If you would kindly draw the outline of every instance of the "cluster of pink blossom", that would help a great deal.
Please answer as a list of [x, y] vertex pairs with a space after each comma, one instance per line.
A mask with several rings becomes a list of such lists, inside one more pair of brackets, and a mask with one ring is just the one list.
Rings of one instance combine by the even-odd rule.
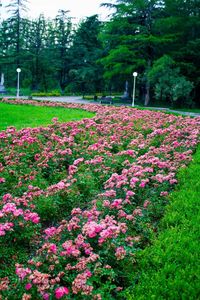
[[[6, 234], [6, 232], [13, 231], [14, 231], [14, 227], [17, 226], [24, 227], [24, 222], [25, 220], [28, 224], [30, 222], [34, 224], [38, 224], [40, 222], [40, 218], [38, 214], [35, 212], [33, 212], [28, 209], [17, 208], [18, 203], [17, 202], [19, 199], [12, 199], [12, 196], [10, 194], [6, 194], [2, 197], [3, 203], [2, 208], [0, 211], [0, 221], [1, 219], [0, 228], [0, 236], [2, 236]], [[13, 201], [17, 200], [15, 202], [9, 202], [13, 200]], [[29, 226], [29, 224], [26, 225]]]
[[[124, 287], [119, 277], [119, 268], [123, 268], [123, 261], [131, 263], [136, 251], [147, 242], [147, 238], [154, 230], [155, 222], [150, 220], [158, 202], [164, 205], [168, 194], [177, 182], [176, 175], [178, 168], [183, 167], [191, 160], [193, 151], [198, 143], [200, 118], [179, 117], [158, 112], [140, 111], [135, 109], [92, 105], [45, 103], [30, 101], [16, 100], [15, 103], [37, 105], [58, 106], [83, 109], [96, 113], [95, 118], [60, 124], [55, 118], [52, 126], [19, 130], [10, 128], [0, 133], [0, 154], [2, 158], [0, 165], [0, 194], [2, 198], [0, 214], [0, 235], [4, 238], [9, 230], [15, 231], [15, 226], [26, 227], [28, 223], [33, 223], [33, 231], [37, 230], [36, 252], [30, 254], [32, 258], [22, 265], [16, 264], [16, 271], [23, 294], [20, 299], [30, 299], [31, 296], [46, 299], [77, 299], [102, 299], [106, 298], [106, 293], [118, 292]], [[52, 202], [52, 214], [54, 209], [59, 211], [59, 217], [48, 226], [40, 213], [39, 203], [45, 203], [49, 198]], [[13, 178], [13, 184], [9, 184], [9, 177]], [[6, 289], [4, 284], [2, 290], [5, 296]], [[41, 232], [37, 227], [40, 222]]]

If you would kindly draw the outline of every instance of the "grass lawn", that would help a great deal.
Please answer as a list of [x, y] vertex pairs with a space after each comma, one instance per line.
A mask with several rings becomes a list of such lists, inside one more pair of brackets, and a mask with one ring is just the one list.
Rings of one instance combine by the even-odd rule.
[[200, 207], [199, 203], [200, 197], [200, 183], [199, 179], [200, 169], [200, 145], [197, 151], [190, 166], [180, 171], [178, 177], [180, 182], [176, 190], [170, 195], [170, 203], [167, 208], [165, 215], [161, 223], [159, 236], [152, 242], [152, 247], [147, 247], [143, 252], [139, 254], [137, 268], [132, 277], [133, 286], [127, 292], [126, 299], [130, 300], [135, 299], [164, 299], [176, 300], [179, 299], [200, 299], [200, 249], [199, 245], [200, 237], [200, 232], [199, 228], [200, 220]]
[[174, 109], [174, 110], [186, 112], [200, 113], [200, 109], [196, 108], [192, 109], [187, 108], [183, 109], [185, 108], [177, 108], [179, 109]]
[[35, 127], [48, 125], [52, 123], [52, 118], [57, 117], [59, 122], [65, 122], [83, 119], [84, 118], [90, 118], [94, 116], [94, 114], [83, 110], [63, 108], [61, 107], [40, 107], [28, 105], [16, 105], [4, 103], [0, 103], [0, 130], [5, 130], [9, 126], [15, 126], [18, 130], [27, 127]]
[[[135, 105], [135, 109], [136, 108], [144, 110], [154, 110], [158, 109], [158, 111], [160, 107], [163, 108], [167, 109], [168, 108], [173, 111], [174, 109], [174, 111], [187, 112], [196, 113], [200, 113], [200, 109], [198, 108], [191, 109], [187, 108], [171, 108], [164, 106], [162, 106], [162, 104], [159, 106], [155, 106], [151, 105], [153, 106], [150, 105], [148, 108], [148, 106], [144, 107], [146, 106]], [[161, 109], [160, 111], [162, 111]]]

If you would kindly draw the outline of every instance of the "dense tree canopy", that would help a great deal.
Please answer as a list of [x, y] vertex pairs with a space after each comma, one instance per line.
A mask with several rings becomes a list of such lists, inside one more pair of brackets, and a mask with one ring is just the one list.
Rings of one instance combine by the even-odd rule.
[[[116, 0], [111, 3], [101, 3], [107, 7], [115, 7], [110, 19], [105, 22], [100, 22], [97, 15], [87, 17], [77, 25], [73, 24], [69, 11], [60, 10], [54, 19], [45, 19], [42, 15], [33, 21], [23, 18], [21, 12], [26, 9], [26, 0], [11, 0], [9, 6], [9, 18], [1, 21], [0, 46], [0, 72], [5, 73], [5, 83], [7, 88], [16, 87], [16, 69], [19, 65], [21, 69], [22, 86], [33, 91], [42, 91], [59, 90], [66, 93], [91, 93], [111, 91], [123, 93], [125, 82], [128, 81], [131, 95], [133, 78], [132, 73], [138, 71], [136, 98], [146, 105], [151, 101], [164, 101], [171, 104], [198, 105], [200, 89], [200, 59], [199, 55], [200, 47], [200, 1], [188, 0]], [[176, 90], [175, 94], [166, 92], [172, 89]], [[162, 70], [160, 78], [158, 69]]]

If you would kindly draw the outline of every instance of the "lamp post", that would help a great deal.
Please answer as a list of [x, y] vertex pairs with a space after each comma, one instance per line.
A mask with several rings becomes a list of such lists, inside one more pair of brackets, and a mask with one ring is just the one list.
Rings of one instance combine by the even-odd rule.
[[136, 78], [138, 74], [137, 72], [133, 72], [134, 81], [133, 86], [133, 96], [132, 103], [132, 107], [134, 107], [135, 94], [135, 90]]
[[19, 80], [21, 69], [19, 68], [16, 69], [17, 73], [17, 98], [19, 98]]

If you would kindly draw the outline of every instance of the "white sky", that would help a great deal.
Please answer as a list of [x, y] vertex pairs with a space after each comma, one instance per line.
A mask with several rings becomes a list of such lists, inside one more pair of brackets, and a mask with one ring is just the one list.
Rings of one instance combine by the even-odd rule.
[[[47, 17], [53, 18], [56, 16], [59, 9], [65, 10], [69, 10], [69, 16], [74, 17], [73, 22], [77, 22], [81, 19], [87, 16], [92, 16], [90, 15], [98, 14], [101, 20], [105, 20], [112, 11], [104, 7], [100, 8], [100, 4], [104, 2], [112, 3], [112, 0], [28, 0], [29, 2], [27, 6], [29, 10], [27, 14], [29, 16], [33, 19], [37, 17], [42, 13]], [[1, 13], [2, 17], [5, 17], [6, 13], [6, 9], [5, 6], [13, 2], [9, 0], [0, 0], [2, 4]]]

